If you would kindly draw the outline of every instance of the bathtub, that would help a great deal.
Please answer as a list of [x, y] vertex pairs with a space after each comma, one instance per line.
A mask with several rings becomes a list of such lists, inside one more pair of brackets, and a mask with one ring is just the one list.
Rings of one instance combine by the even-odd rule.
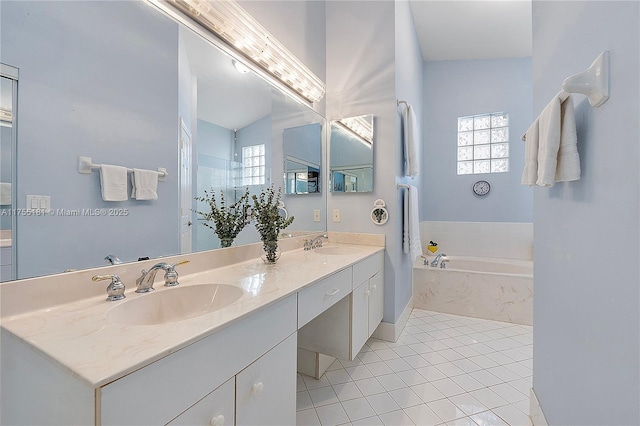
[[[454, 256], [447, 256], [449, 260], [445, 269], [423, 265], [423, 259], [417, 259], [413, 269], [413, 288], [414, 308], [508, 322], [517, 324], [532, 325], [533, 319], [533, 261], [523, 260]], [[428, 262], [434, 259], [430, 256]]]

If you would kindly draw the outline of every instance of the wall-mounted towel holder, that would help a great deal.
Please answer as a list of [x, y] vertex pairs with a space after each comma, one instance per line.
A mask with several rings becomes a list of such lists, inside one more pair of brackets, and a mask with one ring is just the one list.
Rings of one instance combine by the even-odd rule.
[[[86, 157], [80, 156], [78, 159], [78, 172], [82, 174], [91, 174], [93, 169], [100, 169], [102, 164], [92, 164], [92, 157]], [[157, 169], [158, 176], [159, 174], [158, 181], [166, 181], [168, 174], [166, 169], [161, 167]], [[129, 173], [133, 172], [133, 169], [128, 168], [127, 171]]]
[[594, 61], [587, 70], [569, 77], [564, 80], [562, 84], [563, 91], [569, 93], [579, 93], [587, 96], [589, 102], [592, 107], [598, 107], [604, 104], [609, 98], [609, 51], [603, 51]]

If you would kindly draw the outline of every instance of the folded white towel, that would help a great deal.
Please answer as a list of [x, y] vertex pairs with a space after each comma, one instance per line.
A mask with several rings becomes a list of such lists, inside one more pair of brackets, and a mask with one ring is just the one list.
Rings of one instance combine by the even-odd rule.
[[419, 140], [417, 134], [417, 124], [415, 114], [412, 107], [407, 103], [402, 115], [403, 119], [403, 138], [404, 146], [405, 168], [405, 176], [414, 177], [418, 175], [419, 171]]
[[418, 190], [415, 186], [410, 186], [408, 191], [409, 195], [409, 225], [410, 247], [410, 255], [413, 263], [418, 257], [422, 255], [422, 249], [420, 235], [419, 209]]
[[102, 192], [102, 197], [104, 201], [125, 201], [128, 199], [127, 188], [127, 170], [125, 167], [103, 164], [100, 168], [100, 173]]
[[410, 199], [409, 189], [404, 190], [403, 209], [403, 251], [406, 255], [410, 253], [410, 229], [409, 225], [410, 217], [410, 212], [409, 197]]
[[11, 205], [12, 203], [12, 188], [11, 183], [2, 182], [1, 184], [0, 182], [0, 205]]
[[536, 185], [548, 187], [553, 186], [556, 181], [572, 181], [580, 179], [580, 168], [577, 144], [576, 128], [572, 97], [568, 93], [560, 92], [549, 103], [527, 131], [525, 137], [525, 163], [521, 183], [528, 185]]
[[139, 200], [158, 200], [157, 190], [159, 173], [153, 170], [135, 169], [134, 167], [132, 175], [132, 198]]

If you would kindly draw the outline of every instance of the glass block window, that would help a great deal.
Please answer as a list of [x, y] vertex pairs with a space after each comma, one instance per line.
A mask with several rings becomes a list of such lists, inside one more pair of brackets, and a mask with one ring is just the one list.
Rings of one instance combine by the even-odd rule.
[[259, 145], [247, 146], [242, 148], [242, 181], [243, 186], [254, 185], [265, 185], [265, 147], [264, 143]]
[[498, 173], [509, 171], [509, 121], [508, 114], [504, 112], [464, 117], [458, 117], [457, 142], [457, 175], [467, 174]]

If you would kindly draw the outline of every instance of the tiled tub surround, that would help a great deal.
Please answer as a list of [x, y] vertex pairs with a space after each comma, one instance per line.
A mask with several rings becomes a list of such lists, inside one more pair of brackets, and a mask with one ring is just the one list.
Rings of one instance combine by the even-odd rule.
[[426, 247], [431, 240], [438, 243], [439, 252], [464, 256], [492, 257], [514, 259], [526, 259], [531, 260], [533, 256], [533, 223], [481, 222], [457, 222], [435, 221], [422, 221], [420, 225], [421, 240], [423, 245], [423, 252], [428, 253]]
[[[413, 293], [414, 307], [434, 311], [527, 325], [533, 325], [533, 288], [532, 261], [523, 260], [450, 256], [446, 269], [424, 265], [420, 258], [415, 262], [413, 270]], [[434, 257], [427, 257], [430, 262]]]
[[[304, 237], [282, 241], [283, 254], [276, 265], [266, 265], [260, 260], [261, 244], [164, 258], [165, 262], [172, 263], [188, 258], [192, 262], [178, 267], [181, 287], [209, 283], [234, 285], [243, 289], [243, 296], [229, 307], [194, 318], [156, 326], [134, 326], [111, 323], [106, 316], [107, 311], [116, 305], [147, 295], [135, 293], [135, 280], [143, 269], [147, 269], [159, 260], [111, 266], [76, 272], [0, 284], [3, 344], [9, 341], [21, 348], [15, 352], [27, 353], [51, 366], [62, 375], [69, 374], [80, 389], [94, 388], [99, 399], [101, 386], [109, 387], [119, 379], [134, 376], [144, 367], [164, 362], [167, 356], [193, 347], [269, 309], [287, 308], [283, 312], [290, 312], [289, 303], [298, 291], [383, 250], [385, 236], [329, 234], [330, 243], [350, 241], [358, 244], [343, 245], [352, 249], [352, 253], [336, 256], [307, 252], [301, 249]], [[112, 273], [119, 275], [127, 286], [126, 300], [118, 302], [106, 302], [105, 283], [91, 283], [91, 275]], [[159, 273], [154, 292], [172, 291], [164, 287]], [[14, 353], [7, 358], [17, 363]], [[240, 345], [250, 347], [250, 340]], [[8, 353], [3, 346], [3, 358]], [[7, 374], [2, 379], [6, 384]]]

